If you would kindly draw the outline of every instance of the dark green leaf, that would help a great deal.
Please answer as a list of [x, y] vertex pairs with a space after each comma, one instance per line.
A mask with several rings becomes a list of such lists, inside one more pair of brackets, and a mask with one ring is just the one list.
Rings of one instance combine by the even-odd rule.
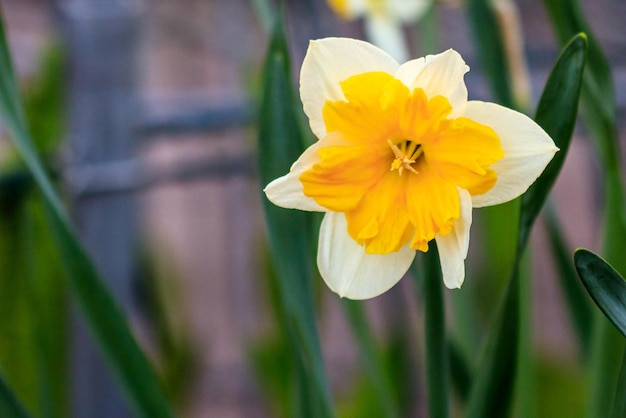
[[584, 77], [584, 86], [582, 95], [581, 112], [586, 126], [592, 137], [596, 139], [599, 151], [607, 168], [613, 170], [617, 167], [619, 158], [616, 123], [615, 91], [609, 63], [585, 19], [585, 14], [578, 0], [544, 0], [544, 4], [560, 42], [564, 44], [574, 33], [583, 32], [588, 36], [589, 48], [588, 68]]
[[520, 232], [518, 246], [518, 253], [524, 249], [533, 224], [551, 189], [561, 169], [569, 148], [576, 120], [583, 73], [585, 67], [587, 43], [585, 35], [579, 34], [568, 43], [561, 54], [547, 81], [536, 112], [535, 120], [550, 136], [560, 149], [539, 178], [522, 197], [522, 204], [520, 216]]
[[588, 293], [604, 314], [622, 334], [621, 336], [602, 318], [596, 322], [593, 338], [593, 353], [591, 365], [592, 374], [588, 390], [589, 394], [588, 412], [587, 417], [608, 417], [613, 403], [618, 410], [623, 395], [623, 376], [618, 375], [619, 369], [617, 365], [624, 350], [624, 339], [622, 335], [626, 335], [626, 283], [621, 275], [599, 256], [585, 249], [577, 249], [574, 255], [574, 260], [577, 272]]
[[506, 416], [512, 399], [519, 345], [521, 328], [520, 299], [528, 292], [520, 293], [519, 269], [523, 252], [533, 223], [545, 199], [559, 172], [568, 149], [575, 120], [581, 80], [585, 59], [586, 44], [584, 36], [580, 35], [572, 40], [561, 54], [548, 80], [538, 107], [536, 121], [554, 140], [561, 150], [548, 166], [542, 175], [522, 198], [522, 205], [520, 213], [520, 231], [516, 257], [503, 302], [499, 310], [473, 385], [468, 408], [468, 417], [477, 418], [488, 416]]
[[34, 288], [29, 272], [30, 254], [27, 254], [26, 233], [26, 226], [28, 222], [28, 215], [26, 209], [26, 198], [17, 194], [18, 199], [10, 202], [0, 208], [0, 317], [6, 319], [0, 322], [0, 341], [7, 342], [0, 345], [0, 364], [2, 365], [4, 377], [24, 406], [35, 413], [40, 412], [38, 371], [39, 347], [36, 343], [37, 331], [37, 317], [33, 297]]
[[51, 229], [74, 295], [103, 353], [122, 384], [138, 416], [149, 417], [171, 417], [171, 412], [157, 376], [145, 355], [139, 347], [131, 332], [126, 319], [98, 274], [93, 264], [75, 237], [70, 226], [67, 213], [35, 150], [27, 131], [20, 97], [13, 71], [3, 26], [0, 21], [0, 74], [0, 114], [9, 134], [45, 199], [45, 204]]
[[574, 255], [576, 269], [583, 284], [594, 301], [601, 310], [620, 331], [626, 337], [626, 282], [620, 274], [616, 271], [610, 265], [597, 255], [585, 249], [577, 249]]
[[[301, 363], [309, 375], [308, 382], [315, 390], [316, 400], [312, 402], [312, 407], [320, 408], [321, 416], [334, 416], [329, 387], [326, 378], [317, 333], [313, 300], [313, 266], [311, 249], [312, 235], [312, 217], [310, 213], [284, 209], [275, 206], [263, 197], [266, 221], [268, 227], [270, 246], [274, 255], [280, 294], [284, 308], [290, 336], [296, 339], [292, 344]], [[265, 184], [287, 173], [291, 165], [300, 155], [304, 149], [304, 139], [299, 127], [298, 104], [293, 95], [290, 74], [289, 56], [281, 20], [277, 19], [265, 63], [262, 83], [263, 89], [259, 125], [259, 164], [261, 183]]]
[[29, 418], [30, 416], [25, 409], [20, 403], [13, 393], [7, 385], [3, 377], [0, 373], [0, 416], [4, 418]]
[[[581, 105], [581, 114], [590, 138], [594, 140], [601, 159], [605, 194], [605, 205], [603, 217], [605, 221], [605, 231], [603, 254], [610, 263], [622, 271], [626, 271], [626, 259], [623, 246], [626, 241], [626, 206], [620, 161], [618, 129], [616, 122], [616, 101], [610, 66], [591, 30], [585, 19], [585, 14], [578, 0], [543, 0], [558, 37], [561, 42], [573, 33], [584, 31], [589, 38], [589, 52], [588, 69], [585, 73]], [[595, 330], [590, 363], [588, 417], [604, 418], [608, 416], [617, 379], [617, 369], [614, 364], [619, 362], [623, 340], [605, 321], [595, 315], [597, 319], [593, 322], [600, 328]]]

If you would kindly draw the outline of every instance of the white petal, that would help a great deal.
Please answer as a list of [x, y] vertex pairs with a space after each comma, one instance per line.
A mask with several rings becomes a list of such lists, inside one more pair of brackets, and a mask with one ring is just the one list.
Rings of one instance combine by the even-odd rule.
[[389, 11], [398, 20], [406, 22], [412, 22], [418, 19], [427, 9], [430, 5], [432, 1], [422, 0], [387, 0]]
[[267, 185], [264, 190], [267, 197], [271, 202], [280, 207], [310, 211], [326, 211], [326, 209], [318, 204], [314, 199], [304, 195], [303, 190], [303, 185], [299, 179], [302, 173], [311, 169], [314, 164], [321, 160], [317, 152], [321, 148], [341, 143], [341, 136], [337, 135], [328, 135], [327, 137], [309, 147], [292, 166], [289, 173], [281, 177], [276, 179]]
[[471, 101], [467, 103], [464, 116], [491, 127], [499, 135], [504, 154], [504, 158], [491, 166], [497, 173], [497, 181], [493, 188], [481, 195], [473, 196], [473, 207], [481, 207], [495, 205], [509, 201], [523, 194], [540, 175], [558, 150], [553, 141], [544, 130], [526, 115], [493, 103]]
[[368, 39], [372, 43], [388, 53], [399, 62], [405, 62], [409, 57], [408, 47], [400, 21], [389, 15], [374, 14], [365, 19], [364, 25], [364, 29]]
[[453, 108], [451, 117], [457, 117], [463, 113], [465, 105], [467, 102], [467, 90], [463, 78], [465, 73], [469, 71], [469, 67], [465, 63], [459, 53], [451, 49], [436, 55], [429, 55], [420, 59], [412, 60], [400, 66], [395, 75], [396, 78], [400, 80], [412, 90], [416, 88], [422, 88], [429, 98], [439, 95], [446, 97], [450, 102]]
[[347, 8], [349, 12], [351, 17], [357, 17], [363, 15], [366, 11], [368, 7], [368, 0], [346, 0]]
[[461, 212], [460, 217], [456, 222], [450, 234], [443, 236], [437, 234], [436, 239], [445, 286], [451, 289], [460, 288], [465, 278], [465, 259], [467, 255], [469, 244], [470, 227], [472, 222], [472, 202], [470, 194], [465, 189], [458, 189], [461, 203]]
[[347, 222], [343, 213], [328, 212], [324, 217], [320, 230], [317, 264], [321, 275], [331, 290], [337, 293], [342, 297], [353, 299], [366, 299], [375, 297], [387, 291], [401, 279], [409, 268], [415, 255], [415, 250], [411, 250], [408, 245], [396, 252], [384, 255], [374, 254], [366, 254], [364, 248], [356, 243], [349, 235], [347, 231]]
[[309, 118], [311, 128], [315, 135], [321, 139], [326, 135], [326, 130], [322, 116], [322, 110], [327, 100], [346, 100], [339, 83], [354, 75], [367, 72], [378, 71], [394, 74], [399, 65], [389, 54], [366, 42], [347, 38], [327, 38], [316, 41], [311, 41], [302, 65], [300, 77], [300, 94], [305, 112]]

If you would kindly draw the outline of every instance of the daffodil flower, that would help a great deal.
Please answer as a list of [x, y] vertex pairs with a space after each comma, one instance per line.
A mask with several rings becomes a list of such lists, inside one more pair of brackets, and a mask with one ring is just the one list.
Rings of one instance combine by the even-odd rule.
[[458, 289], [463, 282], [473, 208], [499, 204], [513, 199], [525, 192], [549, 163], [557, 149], [551, 138], [530, 117], [493, 103], [467, 100], [467, 91], [463, 78], [468, 68], [459, 54], [452, 50], [399, 64], [385, 52], [366, 42], [341, 38], [328, 38], [311, 42], [301, 69], [300, 94], [312, 130], [319, 140], [307, 149], [292, 166], [289, 173], [271, 182], [264, 190], [269, 200], [281, 207], [326, 212], [320, 230], [317, 262], [321, 275], [329, 287], [341, 296], [356, 299], [372, 298], [386, 291], [399, 281], [409, 268], [417, 250], [426, 251], [433, 238], [437, 243], [445, 286]]
[[330, 7], [342, 18], [348, 20], [362, 17], [366, 36], [369, 41], [386, 51], [398, 61], [405, 61], [408, 57], [408, 49], [402, 29], [402, 24], [416, 20], [424, 13], [431, 2], [430, 0], [328, 0]]

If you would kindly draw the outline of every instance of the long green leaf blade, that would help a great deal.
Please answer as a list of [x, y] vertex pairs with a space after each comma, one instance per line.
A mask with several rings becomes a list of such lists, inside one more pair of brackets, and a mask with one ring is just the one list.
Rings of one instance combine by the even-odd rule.
[[547, 197], [562, 167], [569, 148], [576, 120], [583, 75], [586, 61], [587, 43], [585, 34], [579, 34], [568, 43], [561, 54], [547, 81], [536, 112], [535, 120], [550, 136], [560, 149], [539, 178], [522, 197], [522, 204], [520, 216], [520, 232], [518, 246], [518, 251], [522, 251], [526, 244], [533, 224]]
[[575, 121], [582, 76], [586, 54], [586, 44], [584, 35], [579, 35], [572, 40], [561, 54], [548, 80], [538, 107], [536, 121], [553, 139], [561, 149], [540, 177], [523, 197], [520, 218], [520, 233], [518, 239], [517, 253], [503, 303], [499, 310], [472, 389], [468, 408], [467, 417], [478, 418], [489, 416], [507, 416], [512, 398], [516, 364], [520, 338], [520, 297], [519, 268], [522, 256], [532, 225], [552, 186], [564, 161], [571, 138]]
[[615, 107], [615, 95], [609, 62], [603, 53], [598, 42], [593, 35], [585, 19], [584, 12], [578, 0], [544, 0], [544, 5], [559, 40], [563, 45], [574, 34], [578, 32], [584, 32], [588, 35], [589, 47], [589, 55], [588, 70], [585, 74], [581, 108], [586, 127], [598, 141], [598, 146], [604, 161], [613, 165], [617, 163], [619, 154], [617, 150], [615, 122], [616, 118]]
[[6, 383], [1, 373], [0, 375], [0, 416], [4, 418], [30, 418], [30, 416], [10, 389]]
[[610, 325], [602, 316], [596, 318], [592, 348], [591, 377], [589, 387], [589, 399], [586, 416], [599, 418], [609, 416], [611, 409], [611, 405], [617, 405], [624, 395], [620, 385], [623, 384], [617, 365], [621, 355], [623, 359], [624, 343], [623, 335], [626, 330], [626, 284], [617, 271], [599, 256], [587, 250], [579, 249], [574, 253], [574, 260], [577, 272], [584, 286], [598, 307], [613, 324], [615, 328]]
[[490, 335], [478, 366], [476, 375], [471, 389], [469, 401], [466, 413], [466, 418], [499, 417], [507, 416], [513, 392], [513, 387], [515, 380], [515, 372], [517, 349], [519, 337], [518, 329], [520, 320], [519, 315], [520, 292], [518, 267], [514, 266], [512, 275], [508, 283], [503, 302], [497, 312], [495, 321], [492, 325]]
[[171, 417], [170, 409], [156, 373], [134, 338], [124, 315], [117, 306], [112, 296], [87, 255], [72, 232], [65, 209], [37, 154], [27, 131], [20, 97], [8, 49], [3, 25], [0, 18], [0, 74], [0, 114], [13, 142], [38, 186], [44, 196], [51, 229], [66, 270], [70, 285], [89, 326], [108, 362], [125, 389], [129, 399], [138, 416], [147, 417]]
[[625, 350], [622, 357], [622, 362], [618, 379], [617, 386], [616, 394], [613, 405], [611, 418], [623, 418], [626, 414], [626, 396], [623, 395], [626, 393], [626, 350]]
[[395, 417], [399, 417], [398, 406], [394, 399], [393, 392], [389, 376], [383, 362], [380, 354], [377, 350], [374, 338], [368, 325], [366, 317], [361, 302], [344, 299], [342, 303], [343, 308], [355, 338], [358, 351], [362, 366], [367, 377], [371, 385], [378, 404], [384, 417], [390, 418]]
[[[266, 222], [268, 227], [270, 246], [274, 255], [280, 294], [290, 328], [289, 334], [297, 338], [293, 343], [297, 349], [297, 353], [308, 375], [308, 382], [315, 391], [317, 399], [312, 404], [320, 409], [320, 416], [334, 416], [329, 387], [324, 370], [315, 321], [315, 312], [313, 302], [313, 266], [311, 249], [313, 217], [308, 213], [276, 207], [263, 197]], [[304, 150], [304, 140], [299, 125], [299, 117], [295, 110], [300, 107], [294, 98], [291, 84], [289, 58], [285, 36], [282, 27], [282, 21], [277, 18], [265, 63], [262, 84], [263, 88], [259, 127], [259, 163], [261, 184], [266, 184], [288, 172], [291, 165]]]
[[[618, 128], [616, 122], [616, 101], [610, 65], [599, 44], [591, 32], [579, 0], [544, 0], [544, 4], [558, 37], [561, 42], [575, 32], [584, 31], [589, 37], [589, 62], [588, 69], [585, 73], [581, 105], [581, 115], [590, 139], [595, 140], [595, 144], [601, 158], [605, 196], [605, 204], [603, 218], [605, 222], [605, 231], [603, 253], [607, 260], [620, 271], [626, 271], [626, 258], [622, 247], [626, 241], [626, 200], [620, 164], [620, 158]], [[587, 416], [591, 418], [603, 418], [609, 415], [618, 377], [615, 365], [619, 360], [624, 342], [620, 335], [600, 316], [596, 314], [590, 365], [590, 375], [587, 380], [589, 397]]]
[[626, 281], [616, 270], [600, 257], [590, 251], [583, 249], [577, 249], [574, 255], [576, 269], [583, 284], [596, 304], [602, 311], [624, 336], [626, 336]]

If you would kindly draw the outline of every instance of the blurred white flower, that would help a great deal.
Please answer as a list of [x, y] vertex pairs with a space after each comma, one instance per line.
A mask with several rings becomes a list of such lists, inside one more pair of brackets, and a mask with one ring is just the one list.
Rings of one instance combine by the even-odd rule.
[[364, 29], [368, 40], [387, 52], [399, 62], [403, 62], [409, 59], [408, 49], [402, 27], [403, 23], [413, 22], [419, 18], [427, 9], [433, 0], [328, 0], [329, 6], [340, 16], [344, 19], [349, 20], [360, 18], [364, 18]]

